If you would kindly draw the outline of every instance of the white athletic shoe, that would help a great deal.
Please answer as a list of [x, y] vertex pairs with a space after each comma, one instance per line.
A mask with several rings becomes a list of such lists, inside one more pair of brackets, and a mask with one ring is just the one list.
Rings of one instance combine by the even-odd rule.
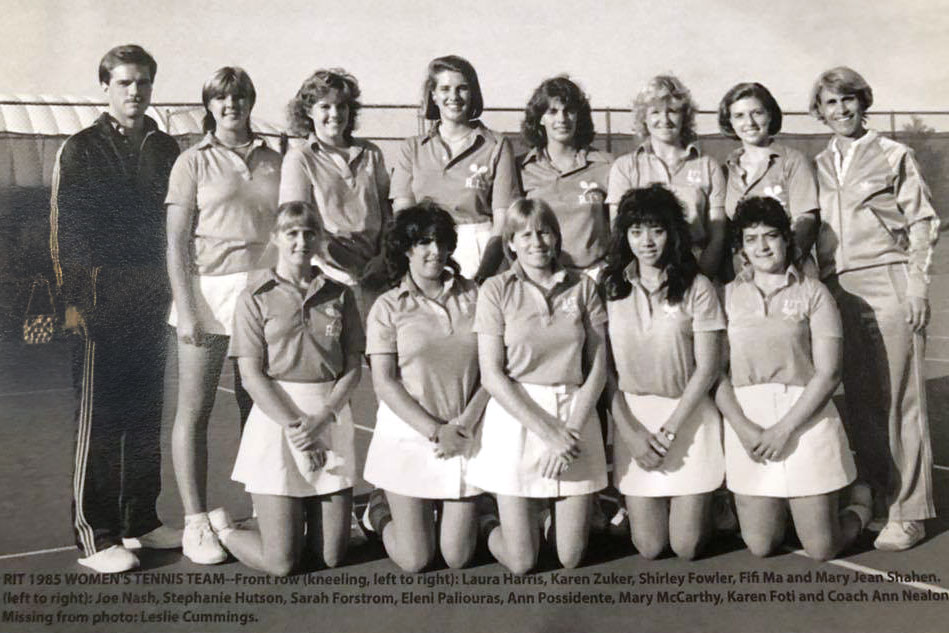
[[138, 568], [140, 563], [136, 555], [121, 545], [113, 545], [113, 546], [86, 557], [78, 559], [78, 563], [100, 573], [119, 573], [129, 571]]
[[211, 526], [215, 533], [221, 532], [222, 530], [235, 529], [236, 525], [227, 510], [222, 507], [220, 507], [208, 512], [208, 519]]
[[182, 539], [182, 531], [163, 525], [161, 525], [151, 531], [137, 537], [123, 538], [122, 541], [123, 546], [128, 549], [139, 549], [143, 548], [154, 549], [176, 549], [181, 547]]
[[213, 530], [207, 515], [201, 516], [186, 522], [182, 538], [182, 553], [194, 563], [204, 565], [211, 565], [223, 562], [227, 559], [227, 554]]
[[922, 521], [889, 521], [884, 527], [874, 542], [874, 547], [879, 550], [886, 551], [901, 551], [909, 549], [920, 542], [925, 536], [925, 529]]

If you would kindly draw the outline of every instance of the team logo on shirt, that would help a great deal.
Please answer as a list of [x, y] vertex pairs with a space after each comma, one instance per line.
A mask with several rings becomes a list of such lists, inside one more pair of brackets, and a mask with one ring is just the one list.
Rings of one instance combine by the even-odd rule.
[[783, 319], [790, 321], [800, 321], [804, 319], [807, 313], [807, 304], [804, 300], [790, 299], [785, 299], [783, 304], [782, 311]]
[[337, 337], [341, 334], [342, 330], [342, 318], [337, 318], [327, 323], [325, 330], [325, 336], [330, 337]]
[[688, 182], [692, 185], [697, 187], [703, 185], [703, 180], [701, 172], [697, 169], [690, 169], [687, 173], [686, 178]]
[[568, 315], [573, 316], [579, 315], [580, 309], [577, 298], [575, 297], [569, 297], [564, 299], [563, 303], [561, 305], [561, 309], [564, 313]]
[[579, 185], [582, 190], [578, 197], [579, 204], [602, 204], [605, 200], [605, 192], [601, 186], [594, 181], [580, 181]]
[[663, 301], [661, 305], [663, 311], [667, 318], [674, 318], [681, 313], [681, 308], [679, 304], [672, 304], [667, 301]]
[[469, 189], [486, 190], [490, 188], [490, 183], [488, 179], [489, 170], [487, 166], [473, 163], [470, 166], [471, 175], [465, 180], [465, 187]]

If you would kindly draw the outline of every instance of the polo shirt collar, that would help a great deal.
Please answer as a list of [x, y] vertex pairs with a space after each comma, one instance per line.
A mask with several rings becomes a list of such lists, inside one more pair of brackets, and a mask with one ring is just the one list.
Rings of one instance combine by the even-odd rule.
[[[730, 166], [736, 168], [740, 168], [739, 159], [744, 153], [745, 149], [742, 145], [729, 154], [725, 162]], [[785, 151], [783, 147], [773, 142], [768, 146], [769, 154], [769, 159], [778, 158], [785, 155]]]
[[[412, 296], [415, 297], [424, 295], [417, 285], [409, 272], [406, 272], [398, 287], [398, 297]], [[447, 295], [452, 289], [456, 282], [456, 276], [454, 271], [447, 267], [443, 272], [441, 278], [443, 285], [441, 296]]]
[[638, 261], [634, 258], [627, 266], [623, 272], [625, 279], [632, 284], [637, 285], [649, 294], [654, 294], [660, 292], [667, 286], [668, 274], [666, 270], [661, 271], [659, 278], [660, 282], [656, 289], [651, 291], [645, 288], [641, 282], [641, 278], [639, 271]]
[[[568, 174], [587, 167], [591, 163], [607, 163], [611, 162], [607, 157], [599, 152], [587, 147], [577, 150], [576, 157], [574, 163], [564, 174]], [[552, 169], [555, 169], [546, 151], [546, 148], [533, 148], [522, 158], [522, 164], [526, 165], [532, 162], [536, 162], [548, 166]]]
[[[198, 149], [204, 150], [214, 146], [220, 147], [226, 149], [233, 149], [223, 143], [211, 132], [207, 132], [197, 144]], [[265, 142], [260, 136], [252, 135], [250, 145], [254, 150], [266, 144]]]
[[[789, 264], [785, 272], [784, 283], [777, 289], [780, 290], [801, 282], [804, 276], [802, 272], [793, 264]], [[754, 272], [751, 266], [746, 266], [736, 276], [736, 281], [740, 283], [753, 283], [754, 277]]]
[[[480, 120], [470, 121], [475, 137], [479, 137], [490, 140], [497, 140], [491, 131], [482, 124]], [[440, 128], [440, 121], [436, 121], [429, 132], [422, 139], [422, 145], [440, 136], [439, 130]]]
[[[271, 268], [262, 274], [250, 288], [253, 288], [252, 293], [256, 295], [285, 282], [276, 273], [275, 269]], [[314, 276], [309, 285], [303, 302], [308, 300], [320, 290], [327, 282], [326, 278], [318, 267], [314, 266], [312, 268]]]
[[[565, 282], [567, 275], [567, 270], [559, 262], [555, 264], [556, 268], [553, 277], [555, 282], [553, 288], [555, 288]], [[513, 274], [518, 280], [533, 283], [525, 273], [519, 261], [515, 259], [511, 266], [511, 270]]]
[[[330, 151], [322, 141], [317, 137], [315, 133], [311, 133], [307, 138], [307, 143], [314, 152], [326, 152]], [[347, 149], [348, 160], [351, 161], [361, 155], [364, 150], [363, 146], [353, 141]]]
[[[637, 147], [636, 152], [638, 154], [653, 154], [655, 153], [650, 140], [647, 139]], [[687, 157], [685, 160], [698, 157], [702, 154], [699, 148], [695, 143], [689, 143], [686, 147]]]

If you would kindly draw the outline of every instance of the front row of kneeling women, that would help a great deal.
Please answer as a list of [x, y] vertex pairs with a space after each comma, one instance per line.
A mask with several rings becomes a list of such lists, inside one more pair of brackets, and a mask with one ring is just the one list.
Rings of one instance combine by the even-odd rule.
[[563, 566], [578, 567], [586, 549], [595, 494], [609, 484], [596, 403], [605, 389], [615, 425], [614, 485], [625, 498], [633, 543], [644, 558], [655, 558], [668, 547], [683, 558], [696, 557], [711, 531], [710, 500], [724, 480], [735, 495], [742, 536], [753, 553], [766, 556], [783, 541], [788, 507], [805, 550], [814, 558], [831, 558], [852, 542], [871, 517], [869, 487], [855, 481], [855, 470], [841, 422], [830, 399], [840, 376], [841, 328], [837, 309], [826, 287], [790, 266], [791, 226], [779, 201], [753, 197], [741, 202], [734, 219], [736, 249], [751, 263], [724, 291], [724, 311], [715, 286], [699, 272], [680, 202], [660, 185], [627, 191], [618, 204], [612, 241], [598, 289], [592, 278], [559, 265], [561, 234], [554, 212], [541, 200], [518, 200], [505, 213], [502, 240], [511, 268], [478, 286], [460, 275], [451, 257], [457, 238], [452, 217], [431, 203], [401, 211], [384, 238], [385, 267], [365, 282], [385, 291], [370, 308], [365, 338], [351, 289], [330, 280], [308, 264], [320, 228], [306, 205], [294, 203], [281, 207], [274, 239], [280, 255], [276, 269], [250, 285], [239, 302], [230, 353], [237, 358], [255, 402], [233, 474], [252, 493], [260, 530], [237, 530], [222, 508], [209, 515], [223, 545], [248, 566], [279, 574], [290, 573], [307, 549], [329, 567], [340, 563], [347, 547], [355, 471], [352, 421], [347, 402], [359, 378], [359, 355], [367, 353], [380, 406], [363, 478], [375, 486], [366, 515], [392, 559], [403, 569], [417, 571], [432, 563], [438, 548], [451, 568], [468, 564], [481, 533], [498, 562], [521, 574], [535, 566], [542, 538], [551, 541]]

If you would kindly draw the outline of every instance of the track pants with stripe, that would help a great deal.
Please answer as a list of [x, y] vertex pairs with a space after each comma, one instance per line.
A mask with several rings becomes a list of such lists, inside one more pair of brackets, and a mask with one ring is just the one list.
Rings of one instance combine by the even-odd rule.
[[921, 520], [935, 516], [932, 486], [932, 459], [923, 366], [926, 336], [913, 332], [906, 320], [907, 264], [889, 264], [845, 272], [826, 280], [841, 312], [844, 334], [843, 380], [846, 405], [842, 412], [849, 439], [855, 451], [858, 476], [869, 482], [876, 492], [885, 492], [890, 520]]
[[122, 537], [140, 536], [160, 525], [155, 506], [161, 487], [161, 459], [160, 436], [167, 327], [164, 323], [169, 302], [163, 268], [126, 270], [100, 269], [95, 276], [96, 302], [89, 319], [90, 337], [76, 336], [73, 342], [73, 382], [77, 398], [77, 434], [73, 484], [73, 524], [78, 545], [88, 556], [120, 542]]

